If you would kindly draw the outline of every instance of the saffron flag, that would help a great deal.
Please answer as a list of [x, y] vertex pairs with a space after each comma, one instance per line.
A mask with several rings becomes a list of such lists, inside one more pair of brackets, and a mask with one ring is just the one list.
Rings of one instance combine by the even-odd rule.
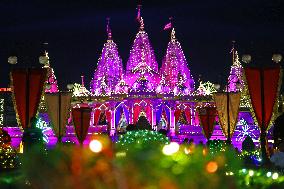
[[45, 99], [47, 107], [47, 111], [49, 116], [51, 120], [52, 126], [56, 136], [60, 138], [65, 135], [66, 129], [66, 125], [69, 114], [69, 111], [71, 104], [72, 93], [49, 93], [45, 95]]
[[[214, 93], [213, 97], [216, 105], [217, 111], [219, 118], [220, 125], [225, 136], [228, 137], [229, 134], [231, 135], [230, 136], [231, 138], [233, 134], [237, 123], [240, 101], [240, 93]], [[227, 103], [229, 103], [229, 113], [227, 110]], [[229, 125], [230, 128], [230, 133], [229, 132], [228, 134], [228, 126]], [[229, 115], [230, 122], [229, 124], [228, 123], [228, 117]], [[227, 98], [228, 98], [229, 102], [227, 102]], [[229, 98], [226, 96], [229, 95]]]
[[29, 123], [31, 118], [36, 116], [41, 98], [44, 90], [44, 84], [46, 79], [47, 71], [45, 68], [33, 68], [29, 69], [16, 69], [11, 72], [11, 80], [14, 106], [17, 116], [18, 125], [24, 129], [30, 127]]
[[164, 26], [164, 30], [168, 30], [172, 28], [172, 22], [170, 22]]

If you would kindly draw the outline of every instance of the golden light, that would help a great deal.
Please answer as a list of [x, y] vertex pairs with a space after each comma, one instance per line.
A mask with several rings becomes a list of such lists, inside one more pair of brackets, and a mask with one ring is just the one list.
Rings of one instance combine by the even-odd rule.
[[192, 153], [191, 149], [190, 148], [186, 148], [185, 146], [184, 150], [185, 154], [189, 154]]
[[179, 144], [175, 142], [171, 142], [170, 144], [164, 146], [162, 151], [164, 151], [162, 152], [166, 155], [171, 155], [175, 153], [179, 150]]
[[208, 164], [206, 166], [206, 168], [207, 172], [212, 173], [216, 172], [218, 168], [218, 164], [214, 161], [212, 161], [208, 162]]
[[101, 152], [103, 147], [102, 143], [98, 140], [93, 140], [89, 143], [89, 147], [91, 151], [97, 153]]

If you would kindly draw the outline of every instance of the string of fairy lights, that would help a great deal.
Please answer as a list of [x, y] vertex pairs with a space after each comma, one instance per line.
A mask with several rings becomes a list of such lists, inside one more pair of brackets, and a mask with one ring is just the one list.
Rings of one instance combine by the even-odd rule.
[[4, 124], [4, 100], [2, 97], [0, 100], [0, 126], [3, 126]]

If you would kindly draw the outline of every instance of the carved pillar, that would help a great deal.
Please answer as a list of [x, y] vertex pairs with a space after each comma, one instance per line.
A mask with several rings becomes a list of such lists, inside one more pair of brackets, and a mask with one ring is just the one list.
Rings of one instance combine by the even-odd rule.
[[109, 109], [111, 112], [111, 117], [110, 132], [110, 136], [111, 136], [115, 135], [116, 131], [115, 122], [115, 106], [116, 102], [110, 102], [109, 105]]

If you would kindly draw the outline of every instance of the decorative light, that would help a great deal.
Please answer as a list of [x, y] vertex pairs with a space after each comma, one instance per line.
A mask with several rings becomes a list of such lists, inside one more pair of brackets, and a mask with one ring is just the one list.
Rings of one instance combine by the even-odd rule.
[[248, 54], [244, 54], [242, 57], [242, 61], [246, 63], [250, 63], [252, 59], [251, 57], [252, 56]]
[[279, 176], [279, 174], [277, 173], [273, 173], [272, 175], [272, 179], [276, 180]]
[[171, 155], [177, 152], [178, 152], [179, 148], [179, 144], [175, 142], [171, 142], [170, 144], [164, 146], [162, 151], [164, 151], [162, 152], [166, 155]]
[[273, 54], [272, 59], [275, 63], [277, 63], [281, 62], [282, 58], [282, 55], [280, 54]]
[[46, 56], [40, 56], [39, 59], [39, 63], [45, 65], [49, 64], [49, 58]]
[[218, 164], [214, 161], [211, 161], [207, 163], [206, 168], [206, 169], [208, 173], [212, 173], [216, 172], [218, 168]]
[[101, 152], [103, 148], [103, 147], [102, 143], [98, 140], [93, 140], [89, 143], [89, 147], [92, 152], [97, 153]]
[[250, 177], [252, 177], [254, 175], [254, 171], [253, 170], [249, 170], [249, 172], [248, 172]]
[[10, 56], [8, 59], [8, 63], [11, 64], [17, 64], [17, 57], [15, 56]]
[[4, 124], [4, 101], [5, 103], [4, 99], [1, 98], [0, 101], [0, 126], [3, 126]]
[[272, 173], [271, 172], [267, 172], [266, 176], [269, 177], [273, 176], [272, 175]]

